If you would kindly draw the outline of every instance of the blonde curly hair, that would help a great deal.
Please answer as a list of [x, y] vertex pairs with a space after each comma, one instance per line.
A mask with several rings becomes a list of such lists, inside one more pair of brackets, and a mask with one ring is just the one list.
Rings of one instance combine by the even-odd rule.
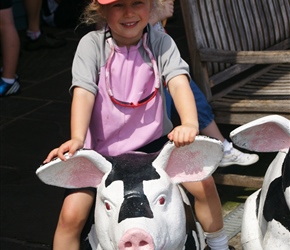
[[[80, 18], [80, 22], [81, 24], [90, 25], [94, 24], [98, 27], [96, 28], [103, 28], [106, 24], [106, 20], [103, 14], [102, 7], [103, 9], [104, 5], [99, 4], [97, 0], [92, 0], [92, 2], [87, 5], [84, 10]], [[152, 2], [152, 6], [151, 13], [153, 8], [155, 12], [161, 10], [163, 0], [149, 0]]]

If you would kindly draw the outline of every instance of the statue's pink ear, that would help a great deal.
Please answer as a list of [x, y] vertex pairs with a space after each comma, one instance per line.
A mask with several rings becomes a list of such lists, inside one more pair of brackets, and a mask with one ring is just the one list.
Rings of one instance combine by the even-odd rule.
[[195, 181], [199, 181], [204, 179], [210, 176], [216, 169], [223, 156], [223, 145], [221, 141], [203, 136], [196, 136], [195, 141], [189, 145], [177, 148], [170, 142], [165, 145], [156, 159], [154, 160], [153, 165], [155, 168], [160, 167], [164, 169], [174, 183], [188, 182]]
[[36, 173], [40, 180], [49, 185], [67, 188], [97, 187], [99, 185], [104, 174], [105, 173], [111, 170], [111, 163], [106, 160], [103, 156], [92, 150], [80, 150], [75, 153], [75, 155], [69, 158], [65, 162], [57, 158], [46, 164], [41, 166], [37, 169]]
[[276, 152], [283, 149], [290, 147], [290, 121], [282, 116], [276, 115], [270, 115], [255, 120], [239, 127], [231, 132], [230, 136], [234, 144], [242, 148], [253, 151], [260, 152]]

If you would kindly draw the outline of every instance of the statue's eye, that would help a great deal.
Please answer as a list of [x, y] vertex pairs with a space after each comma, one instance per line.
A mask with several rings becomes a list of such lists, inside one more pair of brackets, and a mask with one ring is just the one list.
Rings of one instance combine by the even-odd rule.
[[165, 201], [165, 198], [163, 197], [162, 196], [159, 200], [159, 204], [162, 205], [164, 205]]
[[107, 210], [111, 210], [111, 207], [109, 203], [107, 202], [105, 202], [105, 206]]

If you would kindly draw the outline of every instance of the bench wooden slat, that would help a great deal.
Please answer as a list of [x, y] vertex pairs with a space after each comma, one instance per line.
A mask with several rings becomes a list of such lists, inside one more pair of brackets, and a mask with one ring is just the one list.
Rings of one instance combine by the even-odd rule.
[[[220, 31], [220, 35], [222, 39], [223, 43], [223, 47], [222, 48], [230, 50], [234, 50], [236, 49], [236, 45], [234, 39], [231, 38], [233, 38], [232, 29], [230, 25], [229, 18], [229, 13], [231, 12], [226, 10], [231, 6], [226, 6], [225, 2], [223, 1], [213, 1], [216, 3], [217, 7], [215, 7], [215, 10], [220, 10], [217, 13], [217, 15], [219, 19], [218, 26], [218, 30]], [[218, 13], [219, 13], [221, 14], [219, 15]]]
[[231, 116], [228, 116], [228, 111], [218, 111], [214, 114], [216, 115], [215, 121], [218, 123], [223, 124], [240, 124], [240, 123], [244, 124], [259, 118], [265, 117], [263, 116], [268, 115], [278, 115], [276, 114], [283, 116], [288, 119], [290, 119], [290, 117], [289, 113], [283, 112], [278, 113], [269, 111], [266, 113], [262, 113], [258, 111], [256, 112], [232, 112]]
[[283, 20], [283, 24], [285, 37], [283, 38], [288, 38], [289, 36], [290, 25], [289, 18], [290, 3], [289, 1], [285, 1], [281, 0], [279, 2], [279, 6], [281, 10], [281, 16]]
[[[208, 82], [203, 82], [205, 84], [200, 84], [198, 81], [197, 83], [201, 89], [205, 94], [208, 100], [210, 101], [212, 97], [212, 93], [210, 92], [210, 88], [223, 82], [242, 72], [247, 70], [255, 65], [256, 64], [236, 64], [226, 69], [225, 70], [214, 75], [210, 77], [209, 76]], [[290, 37], [282, 42], [279, 43], [270, 48], [273, 50], [284, 50], [288, 48], [290, 48]], [[196, 72], [196, 77], [193, 78], [199, 80], [200, 78], [200, 74], [202, 74], [202, 72], [193, 71]], [[203, 70], [205, 70], [204, 67]]]
[[286, 110], [290, 108], [290, 101], [280, 100], [273, 100], [269, 99], [265, 100], [261, 99], [249, 100], [239, 100], [239, 102], [233, 99], [229, 98], [223, 98], [213, 104], [213, 105], [218, 111], [222, 111], [243, 112], [252, 112], [256, 111], [257, 112], [262, 108], [267, 108], [268, 113], [269, 112], [285, 113], [288, 111]]
[[245, 1], [244, 3], [243, 1], [239, 4], [245, 4], [248, 12], [246, 12], [246, 20], [248, 20], [247, 26], [249, 27], [247, 34], [248, 42], [250, 44], [248, 48], [248, 50], [260, 50], [258, 49], [262, 46], [260, 45], [259, 47], [259, 38], [257, 37], [255, 28], [256, 22], [255, 18], [254, 18], [256, 14], [253, 14], [253, 11], [255, 11], [255, 9], [253, 9], [249, 1]]
[[[230, 95], [231, 99], [239, 99], [244, 98], [242, 99], [248, 100], [244, 97], [246, 96], [249, 98], [257, 100], [262, 99], [262, 100], [269, 99], [277, 100], [277, 97], [276, 97], [278, 94], [279, 98], [283, 100], [286, 96], [287, 98], [287, 94], [285, 94], [285, 91], [290, 91], [290, 88], [284, 89], [280, 88], [280, 89], [275, 88], [273, 89], [267, 88], [269, 89], [246, 88], [248, 89], [243, 88], [235, 91]], [[282, 97], [280, 96], [281, 94], [282, 96]]]
[[246, 100], [245, 96], [257, 98], [258, 98], [259, 95], [261, 98], [262, 99], [268, 99], [272, 97], [273, 97], [274, 100], [277, 100], [277, 95], [282, 95], [284, 98], [282, 98], [278, 96], [278, 98], [279, 98], [283, 99], [288, 95], [284, 93], [287, 91], [290, 91], [290, 88], [286, 88], [280, 87], [279, 88], [275, 87], [274, 88], [268, 87], [262, 89], [260, 88], [254, 88], [250, 86], [248, 87], [240, 88], [240, 89], [233, 91], [231, 95], [229, 96], [238, 99], [245, 98]]
[[[283, 15], [283, 7], [281, 10], [281, 6], [278, 4], [279, 3], [275, 1], [273, 4], [274, 7], [276, 12], [277, 12], [277, 25], [280, 35], [280, 37], [283, 37], [283, 34], [285, 34], [284, 26]], [[281, 3], [283, 4], [283, 0]]]
[[[254, 48], [256, 50], [262, 50], [264, 47], [264, 42], [263, 35], [258, 31], [262, 30], [263, 25], [264, 25], [260, 19], [259, 19], [255, 17], [259, 16], [259, 12], [257, 8], [257, 5], [255, 1], [246, 1], [247, 3], [247, 7], [249, 11], [248, 19], [250, 17], [254, 19], [254, 22], [251, 23], [252, 31], [252, 35], [254, 38], [254, 43], [255, 41]], [[260, 35], [257, 35], [258, 34]]]
[[213, 176], [214, 179], [216, 184], [226, 185], [243, 187], [254, 188], [258, 189], [262, 187], [263, 181], [263, 177], [248, 176], [244, 175], [226, 174], [214, 173]]
[[229, 51], [213, 49], [209, 48], [200, 49], [200, 57], [201, 61], [208, 62], [208, 61], [213, 62], [225, 62], [229, 63], [250, 64], [261, 64], [284, 63], [290, 63], [290, 51], [233, 51]]

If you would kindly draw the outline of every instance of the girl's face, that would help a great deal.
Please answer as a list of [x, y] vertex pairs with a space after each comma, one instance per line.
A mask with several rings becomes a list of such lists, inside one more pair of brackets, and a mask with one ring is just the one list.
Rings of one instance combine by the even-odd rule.
[[148, 25], [151, 8], [151, 0], [119, 0], [113, 3], [103, 6], [103, 13], [106, 19], [107, 23], [111, 30], [112, 35], [116, 42], [118, 46], [125, 46], [129, 47], [132, 45], [136, 45], [142, 37], [144, 28]]

